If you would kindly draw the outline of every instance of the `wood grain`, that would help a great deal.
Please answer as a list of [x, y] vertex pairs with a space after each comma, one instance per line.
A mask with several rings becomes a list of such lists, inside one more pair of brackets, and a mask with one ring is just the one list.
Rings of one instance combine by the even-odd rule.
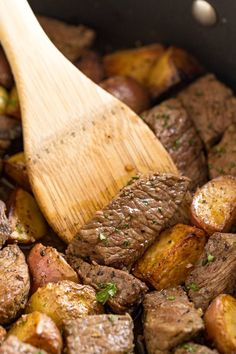
[[150, 130], [138, 116], [126, 106], [89, 80], [60, 53], [49, 40], [41, 28], [28, 5], [26, 0], [0, 0], [0, 39], [10, 62], [16, 81], [21, 104], [24, 136], [24, 144], [30, 180], [35, 195], [39, 204], [49, 223], [62, 238], [67, 242], [75, 235], [81, 225], [89, 219], [95, 211], [107, 204], [111, 199], [127, 182], [131, 177], [139, 172], [144, 173], [151, 171], [169, 172], [178, 173], [170, 157], [163, 147]]

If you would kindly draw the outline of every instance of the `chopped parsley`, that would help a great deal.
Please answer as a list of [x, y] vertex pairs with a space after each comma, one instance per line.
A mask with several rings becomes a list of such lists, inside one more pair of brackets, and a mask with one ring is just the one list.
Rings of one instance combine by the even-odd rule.
[[107, 236], [103, 233], [99, 233], [98, 239], [99, 238], [103, 243], [107, 244], [108, 241]]
[[161, 213], [162, 212], [162, 208], [161, 207], [157, 207], [157, 211]]
[[190, 290], [190, 289], [194, 291], [198, 291], [199, 289], [198, 285], [195, 283], [189, 283], [191, 284], [187, 285], [187, 289]]
[[129, 240], [125, 240], [123, 243], [123, 246], [128, 247], [130, 244]]
[[112, 283], [103, 283], [105, 284], [100, 284], [100, 286], [99, 286], [101, 290], [100, 290], [96, 293], [96, 297], [97, 301], [103, 304], [105, 304], [110, 297], [114, 297], [115, 296], [117, 292], [117, 288], [116, 284]]
[[171, 295], [169, 296], [167, 296], [167, 300], [172, 301], [173, 301], [177, 298], [175, 296]]
[[157, 220], [152, 220], [152, 222], [151, 220], [152, 224], [158, 224]]
[[185, 348], [187, 352], [190, 353], [195, 353], [197, 350], [197, 348], [190, 344], [186, 343], [187, 344], [183, 344], [182, 347], [184, 350]]
[[108, 316], [108, 320], [112, 323], [114, 323], [115, 320], [117, 316], [113, 314], [109, 314]]
[[214, 256], [210, 254], [208, 254], [206, 258], [202, 260], [202, 266], [204, 266], [209, 263], [213, 262], [215, 260], [215, 256]]

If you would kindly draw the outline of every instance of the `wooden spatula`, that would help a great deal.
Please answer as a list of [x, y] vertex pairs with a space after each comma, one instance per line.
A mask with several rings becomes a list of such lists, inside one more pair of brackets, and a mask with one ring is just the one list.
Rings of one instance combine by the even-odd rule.
[[94, 212], [107, 204], [111, 199], [127, 182], [130, 178], [139, 172], [144, 173], [151, 171], [168, 172], [177, 173], [177, 170], [168, 154], [150, 130], [138, 116], [125, 105], [100, 88], [87, 78], [62, 55], [49, 40], [38, 23], [26, 0], [0, 0], [0, 39], [11, 65], [15, 78], [20, 99], [23, 120], [24, 144], [29, 176], [33, 191], [38, 202], [49, 223], [67, 243], [74, 237], [80, 226], [90, 218]]

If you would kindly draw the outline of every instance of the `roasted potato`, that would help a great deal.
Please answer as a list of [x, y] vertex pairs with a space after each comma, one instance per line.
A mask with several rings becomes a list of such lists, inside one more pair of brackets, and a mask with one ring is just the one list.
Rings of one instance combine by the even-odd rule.
[[26, 315], [22, 315], [17, 321], [11, 328], [8, 333], [8, 336], [12, 335], [17, 337], [21, 341], [27, 343], [44, 350], [49, 353], [54, 354], [60, 354], [62, 350], [63, 343], [62, 342], [62, 338], [59, 330], [55, 324], [52, 319], [45, 314], [36, 311]]
[[7, 335], [7, 333], [4, 327], [0, 326], [0, 346], [5, 339]]
[[9, 177], [17, 184], [25, 189], [26, 190], [30, 192], [31, 188], [26, 168], [25, 157], [24, 152], [20, 152], [18, 153], [13, 155], [8, 158], [8, 159], [4, 160], [4, 171], [8, 177]]
[[210, 235], [216, 232], [225, 232], [229, 231], [236, 220], [236, 177], [225, 175], [216, 178], [210, 181], [200, 188], [194, 195], [191, 207], [191, 214], [192, 222], [197, 226], [203, 229]]
[[203, 69], [195, 58], [183, 49], [174, 47], [169, 47], [167, 51], [165, 51], [152, 67], [150, 71], [147, 79], [145, 83], [149, 89], [151, 96], [155, 98], [159, 96], [183, 81], [187, 81], [197, 76], [203, 72]]
[[204, 248], [206, 241], [206, 236], [204, 231], [188, 225], [178, 224], [173, 227], [162, 232], [154, 244], [148, 249], [140, 260], [135, 264], [133, 272], [135, 276], [148, 283], [158, 290], [176, 286], [184, 282], [185, 279], [200, 256]]
[[236, 354], [236, 335], [235, 337], [236, 329], [236, 324], [235, 320], [236, 316], [236, 299], [230, 295], [222, 294], [215, 298], [208, 308], [206, 312], [204, 317], [207, 334], [210, 340], [212, 340], [220, 353], [225, 354]]
[[17, 119], [21, 119], [21, 115], [19, 99], [16, 87], [14, 86], [11, 91], [10, 94], [9, 99], [7, 103], [6, 110], [6, 114], [11, 116]]
[[2, 115], [6, 113], [8, 102], [8, 93], [4, 87], [0, 86], [0, 114]]
[[138, 114], [149, 108], [150, 105], [150, 101], [148, 93], [145, 88], [134, 79], [132, 78], [119, 76], [115, 76], [103, 81], [100, 85], [103, 88], [117, 98], [126, 104], [134, 111]]
[[67, 280], [64, 280], [57, 283], [49, 283], [45, 286], [37, 290], [31, 297], [26, 308], [26, 313], [30, 313], [36, 311], [47, 314], [56, 324], [61, 329], [64, 320], [73, 319], [83, 316], [103, 313], [103, 307], [96, 299], [96, 295], [95, 291], [92, 287], [75, 283]]
[[10, 66], [4, 52], [2, 48], [0, 46], [0, 85], [1, 85], [6, 88], [9, 89], [12, 87], [13, 83], [13, 77]]
[[46, 247], [39, 243], [34, 246], [31, 250], [28, 257], [27, 261], [31, 275], [32, 279], [31, 286], [31, 291], [34, 292], [40, 287], [42, 287], [48, 283], [56, 283], [61, 280], [70, 280], [78, 283], [78, 278], [77, 274], [66, 261], [62, 255], [53, 247]]
[[48, 230], [48, 226], [33, 196], [26, 191], [20, 188], [16, 188], [12, 194], [9, 201], [8, 206], [8, 215], [10, 226], [12, 227], [13, 231], [11, 235], [11, 239], [20, 243], [30, 243], [34, 242], [44, 236]]
[[153, 65], [160, 57], [163, 54], [164, 50], [163, 46], [159, 44], [154, 44], [146, 46], [140, 48], [124, 50], [117, 51], [104, 57], [104, 61], [105, 73], [107, 77], [110, 77], [118, 75], [131, 77], [135, 79], [143, 85], [146, 81], [150, 70]]
[[96, 83], [97, 83], [101, 82], [104, 78], [104, 69], [102, 60], [100, 56], [95, 52], [91, 51], [87, 51], [75, 64], [76, 67], [81, 71], [89, 78]]

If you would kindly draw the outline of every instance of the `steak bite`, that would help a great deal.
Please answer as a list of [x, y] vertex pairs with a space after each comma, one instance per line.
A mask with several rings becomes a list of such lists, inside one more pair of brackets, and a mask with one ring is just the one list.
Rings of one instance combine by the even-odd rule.
[[236, 149], [235, 145], [236, 137], [236, 124], [231, 124], [226, 130], [219, 144], [210, 149], [208, 156], [208, 160], [209, 174], [211, 179], [212, 179], [220, 175], [226, 174], [236, 176]]
[[96, 212], [93, 218], [81, 228], [78, 234], [69, 245], [67, 250], [67, 254], [82, 257], [87, 257], [92, 261], [117, 268], [130, 267], [145, 251], [155, 240], [158, 235], [166, 226], [184, 199], [190, 182], [188, 178], [175, 176], [170, 174], [159, 174], [155, 173], [145, 176], [140, 176], [138, 180], [126, 186], [103, 210]]
[[146, 295], [143, 303], [144, 309], [144, 335], [147, 349], [149, 354], [157, 354], [162, 353], [169, 354], [174, 347], [192, 338], [201, 331], [204, 327], [200, 314], [194, 307], [194, 305], [189, 301], [187, 296], [183, 289], [179, 286], [160, 291], [155, 291]]
[[178, 95], [178, 97], [187, 111], [190, 117], [193, 121], [207, 149], [208, 149], [220, 139], [225, 130], [232, 122], [236, 120], [236, 100], [233, 96], [232, 90], [219, 81], [213, 74], [207, 74], [190, 85]]
[[21, 342], [17, 337], [13, 336], [9, 336], [5, 342], [4, 341], [0, 348], [0, 354], [47, 354], [44, 350], [36, 348], [33, 346], [32, 345]]
[[188, 177], [192, 180], [191, 187], [193, 189], [207, 181], [207, 165], [203, 150], [203, 145], [195, 127], [181, 103], [179, 99], [170, 99], [141, 114], [145, 122], [146, 122], [169, 153], [181, 174]]
[[107, 284], [114, 284], [116, 290], [112, 297], [108, 295], [107, 303], [112, 310], [116, 313], [132, 312], [143, 300], [144, 296], [148, 289], [144, 283], [125, 271], [120, 270], [110, 267], [105, 266], [101, 266], [97, 264], [91, 264], [87, 263], [80, 259], [72, 256], [68, 260], [71, 265], [77, 272], [83, 284], [90, 285], [98, 291], [101, 291], [103, 287]]
[[69, 354], [76, 354], [79, 352], [85, 354], [89, 354], [93, 353], [100, 354], [133, 354], [133, 323], [131, 317], [128, 315], [121, 315], [105, 314], [103, 315], [89, 316], [72, 320], [65, 321], [64, 331], [66, 340], [66, 352]]
[[9, 323], [16, 318], [19, 313], [25, 306], [27, 301], [28, 295], [30, 288], [30, 281], [28, 268], [27, 264], [25, 260], [25, 256], [17, 245], [10, 245], [0, 250], [0, 324], [5, 324]]
[[217, 296], [222, 293], [229, 294], [234, 294], [236, 287], [236, 235], [228, 233], [214, 233], [210, 238], [201, 257], [188, 277], [187, 277], [185, 285], [188, 290], [188, 294], [190, 298], [194, 303], [196, 307], [206, 310], [211, 301]]
[[198, 354], [216, 354], [219, 353], [215, 350], [213, 350], [203, 345], [201, 345], [194, 343], [190, 342], [180, 345], [174, 352], [174, 354], [187, 354], [191, 353]]
[[1, 249], [6, 241], [10, 238], [12, 230], [8, 220], [5, 213], [6, 209], [6, 206], [4, 202], [0, 200], [0, 249]]

